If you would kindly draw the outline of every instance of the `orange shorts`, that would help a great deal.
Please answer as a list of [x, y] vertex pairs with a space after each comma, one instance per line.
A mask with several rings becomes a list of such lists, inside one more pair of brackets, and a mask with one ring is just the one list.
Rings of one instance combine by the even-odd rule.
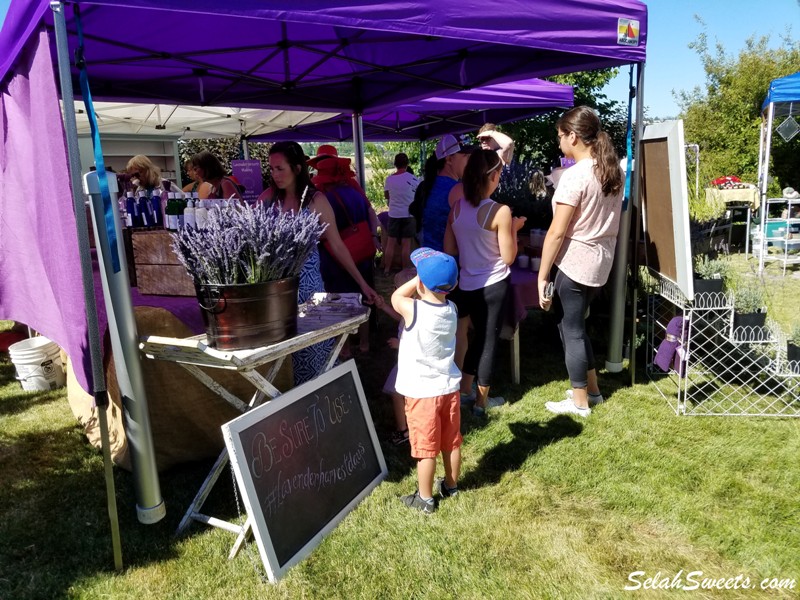
[[462, 436], [460, 432], [460, 397], [459, 390], [449, 394], [425, 398], [405, 398], [405, 411], [407, 419], [412, 457], [420, 459], [425, 458], [436, 458], [441, 451], [449, 452], [461, 446], [462, 442]]

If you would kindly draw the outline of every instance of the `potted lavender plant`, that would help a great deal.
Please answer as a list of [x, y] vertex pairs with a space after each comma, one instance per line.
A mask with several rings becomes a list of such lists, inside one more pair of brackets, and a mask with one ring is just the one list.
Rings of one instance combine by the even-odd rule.
[[702, 254], [695, 259], [694, 264], [694, 289], [695, 293], [719, 293], [723, 291], [724, 280], [730, 269], [729, 264], [724, 260], [710, 258], [707, 254]]
[[738, 283], [733, 292], [734, 313], [733, 317], [734, 337], [737, 341], [747, 341], [759, 335], [759, 330], [765, 326], [766, 318], [766, 300], [763, 287], [758, 281], [746, 280]]
[[297, 214], [259, 204], [254, 206], [235, 204], [227, 208], [210, 210], [205, 229], [186, 227], [172, 235], [174, 251], [193, 279], [205, 323], [209, 346], [226, 350], [258, 347], [286, 339], [296, 334], [298, 276], [304, 263], [318, 242], [325, 228], [315, 213], [307, 211]]

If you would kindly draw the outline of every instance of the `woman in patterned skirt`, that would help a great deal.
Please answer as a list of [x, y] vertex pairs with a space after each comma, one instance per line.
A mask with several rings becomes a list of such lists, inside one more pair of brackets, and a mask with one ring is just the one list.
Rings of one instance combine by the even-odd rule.
[[[325, 195], [314, 188], [311, 182], [305, 156], [300, 145], [295, 142], [277, 142], [270, 148], [269, 157], [271, 175], [270, 186], [260, 195], [259, 200], [277, 204], [281, 211], [294, 211], [309, 210], [318, 214], [322, 222], [328, 225], [322, 237], [329, 245], [335, 257], [358, 284], [368, 303], [374, 302], [377, 294], [366, 282], [354, 263], [337, 230], [334, 214]], [[323, 368], [333, 346], [333, 339], [301, 350], [293, 354], [295, 386], [318, 376]], [[325, 291], [320, 269], [319, 251], [315, 249], [305, 263], [300, 275], [298, 302], [305, 302], [313, 293]]]

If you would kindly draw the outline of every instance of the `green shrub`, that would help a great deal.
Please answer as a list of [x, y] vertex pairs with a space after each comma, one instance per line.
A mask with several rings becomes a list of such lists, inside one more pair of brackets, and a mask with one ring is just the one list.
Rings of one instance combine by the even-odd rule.
[[796, 346], [800, 346], [800, 323], [795, 323], [792, 327], [788, 340], [791, 343]]
[[697, 195], [693, 192], [689, 194], [689, 214], [692, 221], [698, 224], [708, 223], [723, 217], [726, 211], [726, 205], [721, 199], [717, 199], [707, 202], [705, 196], [705, 190], [700, 190], [700, 195]]
[[703, 254], [695, 258], [694, 265], [694, 272], [702, 279], [726, 279], [730, 271], [730, 265], [727, 260], [715, 258], [710, 258], [707, 254]]
[[743, 280], [734, 288], [734, 307], [736, 311], [741, 314], [746, 314], [758, 312], [765, 306], [766, 298], [762, 285], [756, 281], [748, 280]]

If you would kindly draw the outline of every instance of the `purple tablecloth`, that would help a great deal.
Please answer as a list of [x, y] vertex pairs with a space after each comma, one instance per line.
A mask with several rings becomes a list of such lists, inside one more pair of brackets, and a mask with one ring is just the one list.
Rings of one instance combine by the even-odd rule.
[[528, 269], [519, 268], [516, 263], [511, 266], [510, 298], [506, 320], [500, 335], [501, 339], [511, 340], [520, 323], [527, 317], [528, 309], [539, 309], [537, 278], [539, 274]]
[[529, 269], [522, 269], [515, 264], [511, 265], [511, 291], [512, 295], [511, 310], [511, 316], [514, 326], [526, 318], [528, 309], [532, 308], [539, 309], [538, 287], [537, 283], [538, 273], [534, 272]]

